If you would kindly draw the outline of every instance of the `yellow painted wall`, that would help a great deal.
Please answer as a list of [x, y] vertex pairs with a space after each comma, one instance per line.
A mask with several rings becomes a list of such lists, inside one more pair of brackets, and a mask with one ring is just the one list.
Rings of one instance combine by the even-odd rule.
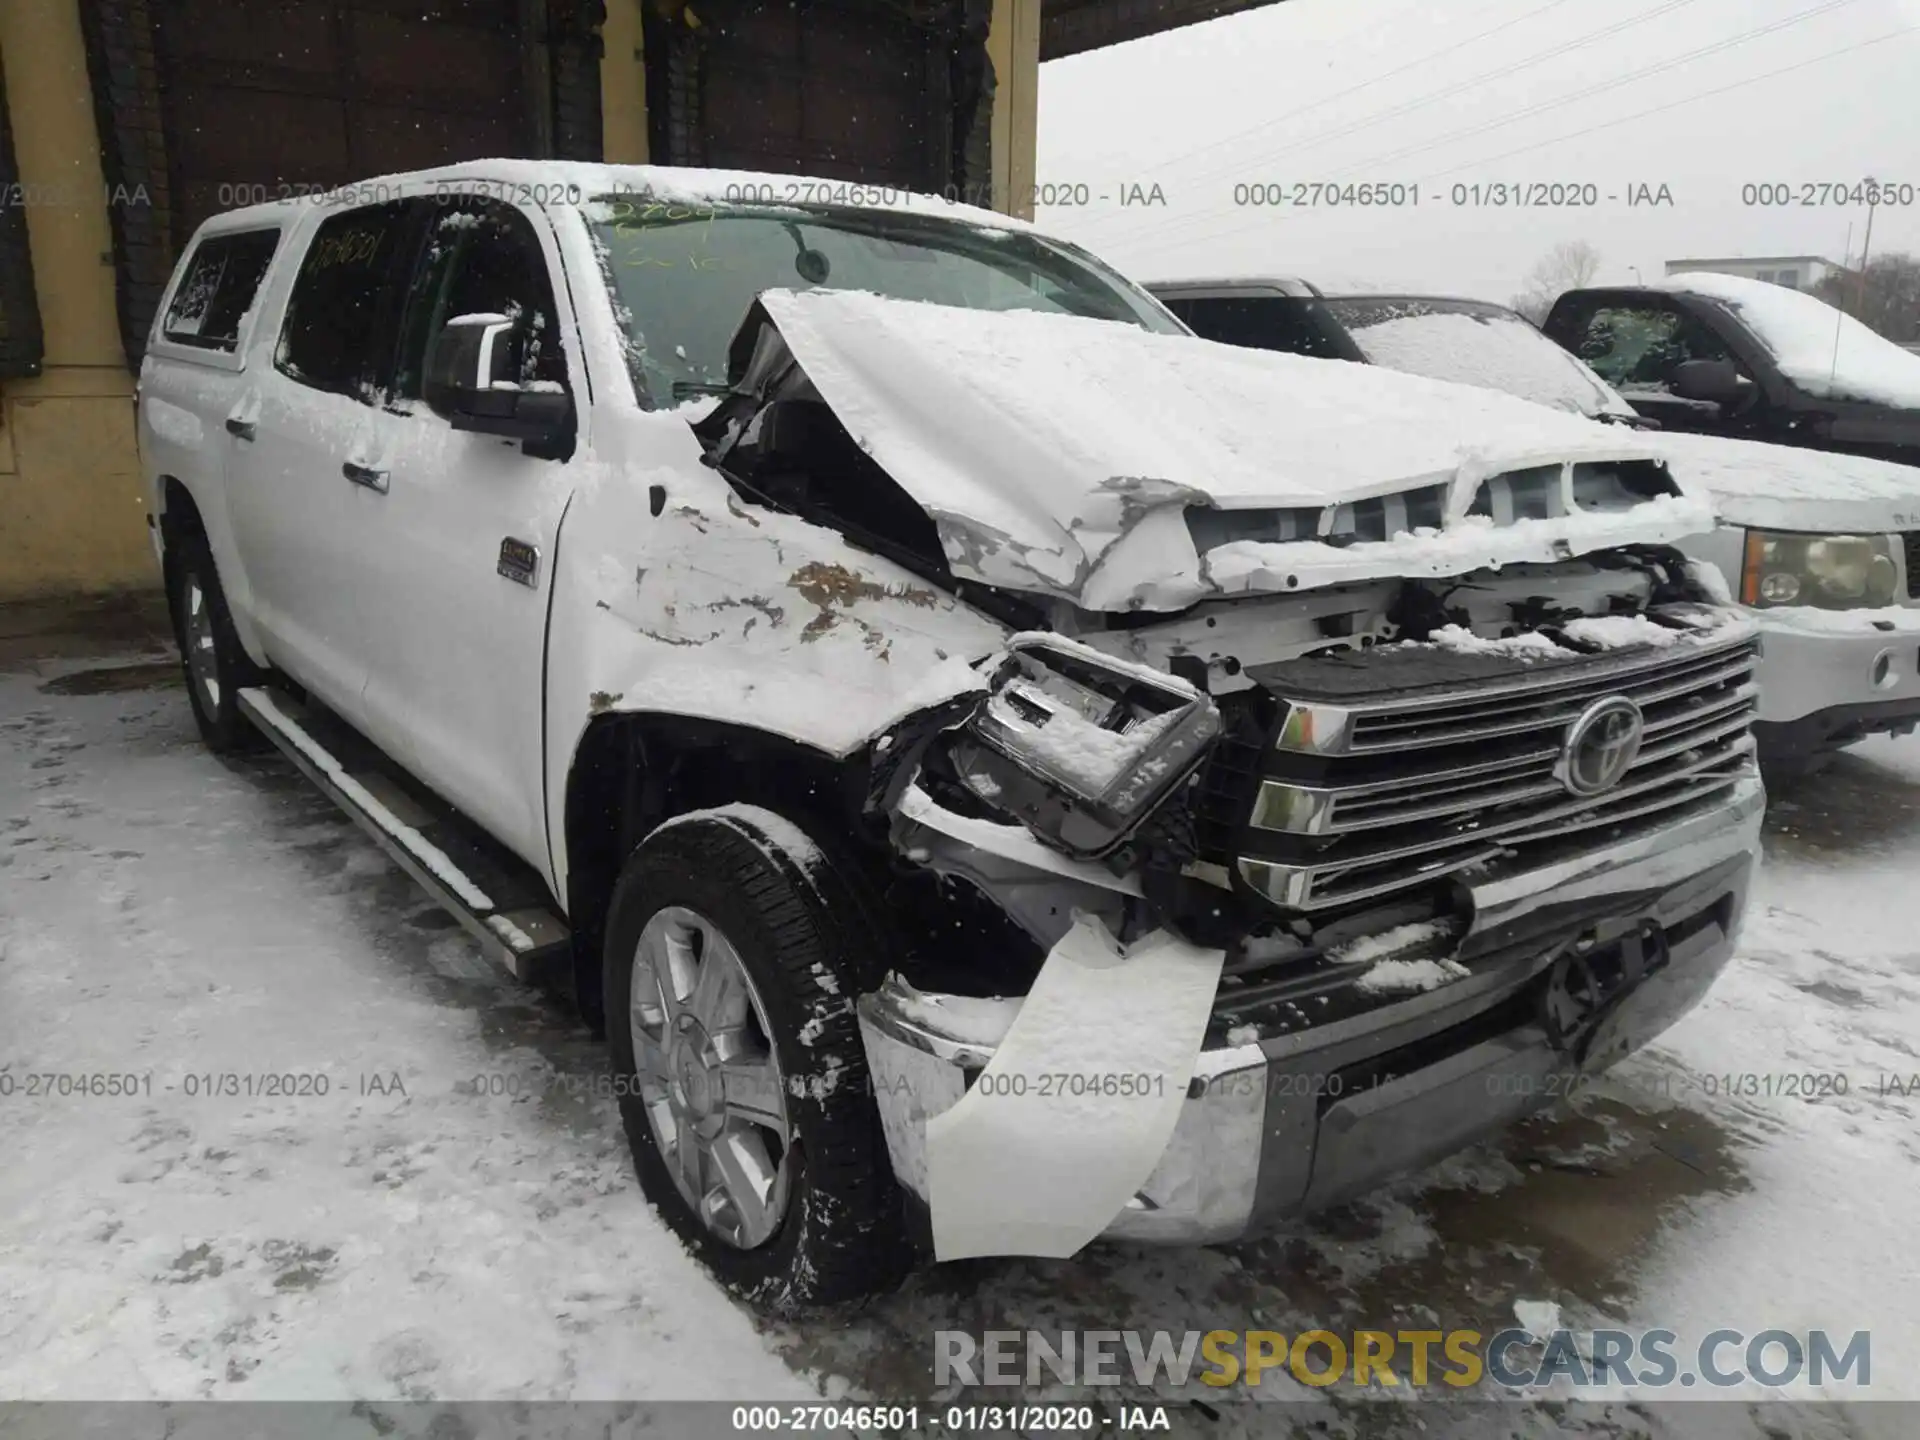
[[1036, 160], [1041, 0], [994, 0], [987, 46], [997, 80], [992, 118], [992, 133], [994, 208], [1031, 220]]
[[113, 289], [112, 246], [76, 0], [0, 0], [0, 49], [22, 194], [33, 199], [26, 213], [46, 349], [43, 375], [27, 380], [0, 380], [0, 600], [65, 591], [104, 591], [155, 585], [158, 577], [147, 541], [130, 398], [132, 386], [118, 332]]
[[643, 164], [649, 159], [641, 9], [646, 0], [608, 0], [606, 20], [602, 29], [603, 52], [602, 67], [603, 155], [608, 163]]

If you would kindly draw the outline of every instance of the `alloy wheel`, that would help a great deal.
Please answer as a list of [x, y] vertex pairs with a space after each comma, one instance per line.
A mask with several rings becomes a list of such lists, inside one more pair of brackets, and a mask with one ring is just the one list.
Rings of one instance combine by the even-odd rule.
[[220, 705], [221, 689], [212, 606], [196, 575], [188, 574], [185, 585], [185, 644], [187, 665], [192, 682], [199, 691], [209, 714], [217, 714]]
[[712, 1233], [735, 1247], [752, 1250], [777, 1232], [788, 1203], [791, 1139], [784, 1075], [773, 1047], [765, 1010], [733, 943], [711, 919], [686, 907], [664, 907], [647, 920], [632, 960], [629, 1024], [641, 1097], [653, 1137], [683, 1198]]

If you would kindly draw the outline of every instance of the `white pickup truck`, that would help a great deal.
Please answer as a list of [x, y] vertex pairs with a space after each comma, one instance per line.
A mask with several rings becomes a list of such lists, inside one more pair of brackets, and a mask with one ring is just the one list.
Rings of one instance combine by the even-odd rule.
[[771, 1309], [837, 1301], [893, 1283], [919, 1255], [1072, 1254], [1101, 1236], [1187, 1244], [1246, 1235], [1474, 1140], [1647, 1041], [1695, 1002], [1728, 959], [1746, 902], [1764, 796], [1752, 759], [1752, 627], [1712, 598], [1672, 542], [1711, 523], [1639, 437], [1482, 390], [1194, 339], [1154, 299], [1083, 252], [1009, 218], [904, 195], [820, 185], [795, 204], [791, 177], [496, 162], [390, 178], [207, 221], [183, 255], [153, 330], [137, 397], [151, 519], [201, 733], [218, 750], [269, 737], [518, 975], [566, 987], [609, 1040], [614, 1083], [645, 1195], [731, 1289]]

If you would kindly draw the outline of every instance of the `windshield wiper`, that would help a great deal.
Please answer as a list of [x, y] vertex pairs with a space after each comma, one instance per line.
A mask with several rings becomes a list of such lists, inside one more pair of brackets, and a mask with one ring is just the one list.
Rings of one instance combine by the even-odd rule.
[[1603, 423], [1612, 424], [1638, 430], [1657, 430], [1662, 428], [1661, 423], [1654, 418], [1641, 415], [1607, 411], [1592, 417]]
[[698, 396], [724, 396], [731, 393], [731, 386], [724, 383], [714, 383], [683, 381], [673, 381], [671, 387], [671, 397], [677, 401]]

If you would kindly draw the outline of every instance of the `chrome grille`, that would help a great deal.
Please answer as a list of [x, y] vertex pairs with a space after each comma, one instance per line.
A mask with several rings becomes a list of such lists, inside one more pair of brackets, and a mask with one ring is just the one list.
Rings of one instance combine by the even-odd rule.
[[[1371, 694], [1355, 693], [1353, 669], [1339, 698], [1288, 696], [1283, 673], [1268, 681], [1289, 704], [1265, 771], [1255, 787], [1237, 862], [1240, 877], [1257, 893], [1286, 908], [1313, 912], [1382, 896], [1492, 860], [1519, 848], [1589, 828], [1626, 822], [1709, 797], [1749, 771], [1757, 689], [1750, 627], [1704, 623], [1696, 613], [1672, 621], [1680, 632], [1671, 642], [1540, 664], [1514, 660], [1469, 688], [1400, 685], [1389, 652], [1367, 657], [1383, 669]], [[1645, 720], [1640, 749], [1619, 781], [1598, 796], [1573, 794], [1555, 770], [1571, 726], [1589, 704], [1617, 694], [1634, 700]]]
[[1920, 598], [1920, 531], [1905, 531], [1902, 535], [1908, 594], [1910, 598]]
[[1657, 667], [1645, 675], [1598, 677], [1564, 684], [1539, 697], [1540, 709], [1514, 714], [1511, 693], [1481, 696], [1445, 704], [1406, 702], [1385, 711], [1356, 715], [1352, 748], [1356, 753], [1476, 742], [1554, 727], [1573, 719], [1585, 704], [1608, 695], [1621, 694], [1635, 701], [1643, 710], [1684, 697], [1751, 670], [1751, 655], [1712, 653]]

